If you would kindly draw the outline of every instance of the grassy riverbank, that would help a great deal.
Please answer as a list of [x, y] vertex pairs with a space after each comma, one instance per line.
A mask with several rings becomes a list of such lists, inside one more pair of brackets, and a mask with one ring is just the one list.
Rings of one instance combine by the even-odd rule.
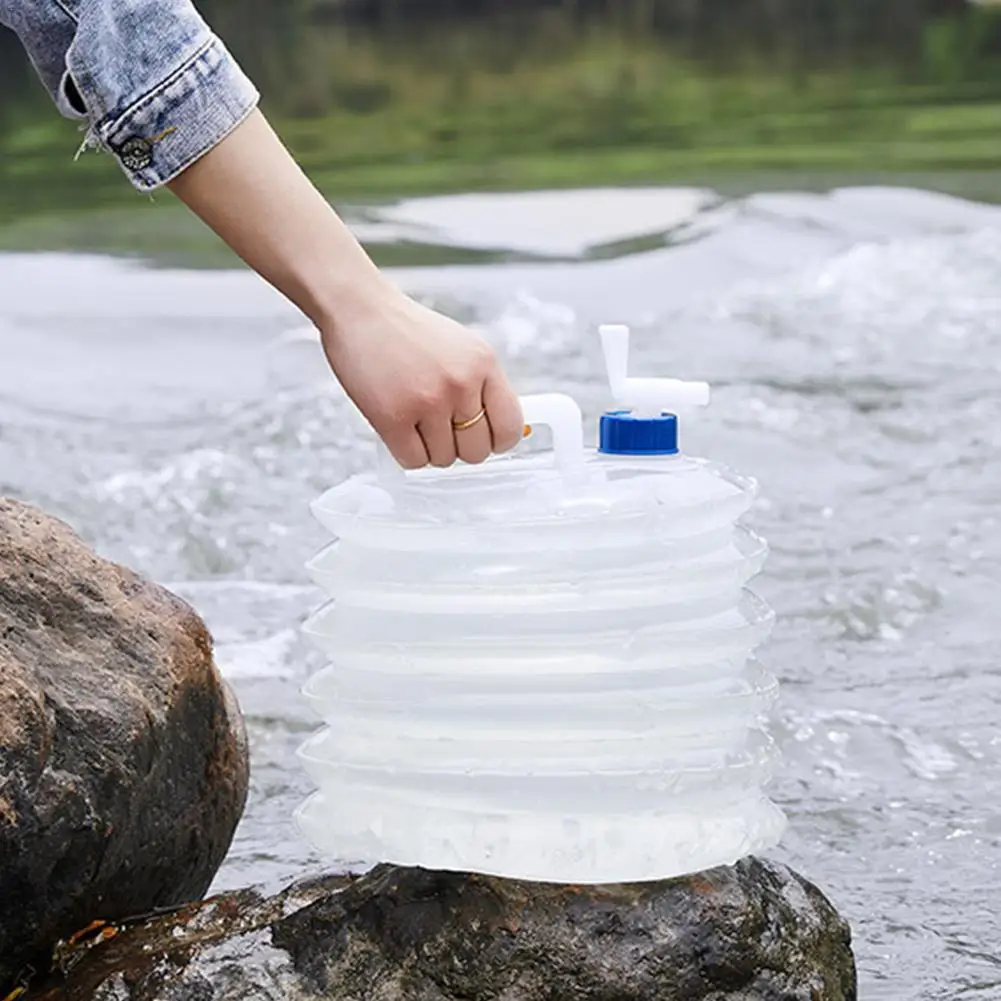
[[[446, 50], [315, 31], [282, 86], [266, 102], [281, 133], [322, 189], [335, 201], [371, 201], [409, 194], [576, 186], [685, 183], [741, 190], [754, 186], [807, 187], [891, 179], [1001, 202], [1001, 79], [971, 79], [930, 58], [919, 74], [873, 66], [809, 70], [747, 59], [722, 72], [671, 54], [658, 42], [594, 34], [562, 47], [523, 46], [515, 53], [491, 48], [487, 37], [449, 38]], [[205, 235], [176, 212], [167, 195], [150, 202], [130, 196], [114, 164], [94, 152], [72, 161], [80, 137], [71, 124], [57, 120], [39, 100], [10, 114], [0, 138], [0, 248], [39, 246], [65, 249], [176, 246], [179, 253], [207, 248]]]

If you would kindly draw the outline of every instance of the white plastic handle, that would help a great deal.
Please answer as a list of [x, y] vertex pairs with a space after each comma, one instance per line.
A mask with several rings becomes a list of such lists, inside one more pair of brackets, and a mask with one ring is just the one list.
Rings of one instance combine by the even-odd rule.
[[[525, 425], [545, 425], [552, 431], [554, 456], [557, 467], [563, 470], [574, 470], [584, 465], [583, 413], [575, 400], [567, 395], [552, 393], [528, 395], [520, 398]], [[406, 475], [405, 470], [398, 464], [380, 438], [377, 442], [377, 474], [384, 483], [400, 482]]]
[[525, 424], [530, 425], [541, 425], [550, 427], [553, 438], [553, 450], [557, 466], [565, 471], [582, 467], [584, 460], [583, 418], [581, 409], [574, 399], [564, 394], [551, 393], [525, 396], [520, 398]]

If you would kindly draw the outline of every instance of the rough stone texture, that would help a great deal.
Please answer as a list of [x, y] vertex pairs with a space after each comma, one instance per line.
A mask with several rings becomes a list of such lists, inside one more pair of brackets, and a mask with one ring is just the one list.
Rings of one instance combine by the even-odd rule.
[[248, 780], [246, 736], [238, 707], [214, 666], [210, 636], [196, 612], [166, 590], [96, 556], [65, 524], [21, 503], [0, 499], [0, 998], [27, 963], [43, 970], [55, 942], [97, 919], [115, 919], [203, 896], [226, 853], [244, 806]]
[[227, 895], [129, 929], [85, 953], [66, 978], [38, 985], [29, 997], [46, 1001], [547, 1001], [856, 1001], [856, 978], [848, 927], [816, 887], [780, 865], [750, 858], [737, 865], [663, 883], [604, 887], [560, 887], [384, 866], [360, 878], [332, 877], [301, 884], [271, 899], [250, 891]]

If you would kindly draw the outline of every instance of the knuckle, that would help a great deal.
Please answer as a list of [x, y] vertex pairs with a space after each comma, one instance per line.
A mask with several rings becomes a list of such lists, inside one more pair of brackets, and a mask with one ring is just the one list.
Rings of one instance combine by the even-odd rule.
[[495, 350], [487, 341], [481, 339], [477, 341], [473, 354], [475, 360], [481, 366], [489, 368], [493, 367], [496, 363], [497, 358]]
[[473, 380], [470, 374], [463, 370], [456, 370], [448, 373], [445, 379], [445, 394], [450, 401], [454, 401], [458, 397], [467, 392]]
[[497, 358], [493, 348], [484, 342], [474, 354], [473, 361], [473, 365], [476, 376], [479, 381], [484, 381], [496, 370], [498, 365]]
[[451, 393], [474, 394], [479, 394], [482, 389], [484, 383], [496, 365], [496, 359], [492, 348], [484, 342], [477, 343], [462, 364], [453, 369], [448, 376], [448, 387]]
[[433, 413], [441, 408], [445, 394], [440, 383], [436, 382], [412, 389], [407, 409], [408, 414], [412, 417], [418, 417]]

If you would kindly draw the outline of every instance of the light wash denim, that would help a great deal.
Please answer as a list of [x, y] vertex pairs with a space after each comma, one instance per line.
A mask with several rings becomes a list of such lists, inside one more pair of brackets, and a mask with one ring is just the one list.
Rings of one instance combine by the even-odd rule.
[[217, 36], [210, 29], [189, 0], [0, 0], [0, 23], [9, 27], [19, 36], [46, 87], [64, 116], [87, 123], [88, 143], [112, 152], [136, 188], [147, 192], [167, 183], [231, 132], [252, 111], [259, 99], [258, 92]]

